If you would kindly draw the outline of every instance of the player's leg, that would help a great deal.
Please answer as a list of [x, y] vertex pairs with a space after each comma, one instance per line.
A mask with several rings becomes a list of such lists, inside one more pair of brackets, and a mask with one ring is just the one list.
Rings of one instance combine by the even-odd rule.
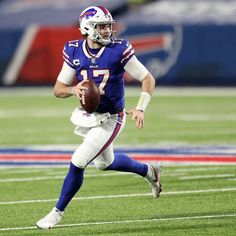
[[[109, 146], [107, 146], [105, 150], [99, 152], [100, 155], [94, 160], [95, 165], [98, 169], [107, 170], [114, 170], [119, 171], [130, 172], [135, 173], [142, 176], [146, 176], [148, 171], [148, 165], [137, 161], [130, 158], [128, 155], [124, 154], [116, 154], [114, 155], [112, 142], [110, 142]], [[122, 131], [125, 125], [126, 121], [126, 114], [124, 113], [122, 117], [122, 120], [120, 128], [117, 134], [113, 140], [114, 141]], [[110, 126], [109, 122], [103, 125], [105, 130], [109, 130]], [[111, 120], [113, 119], [113, 123], [118, 121], [120, 122], [121, 121], [114, 116]], [[113, 134], [114, 133], [109, 134], [112, 136]]]
[[[158, 163], [152, 164], [152, 165], [140, 162], [133, 159], [128, 156], [128, 155], [120, 153], [118, 153], [114, 155], [114, 159], [111, 165], [110, 165], [104, 170], [112, 170], [117, 171], [130, 172], [135, 173], [143, 177], [148, 181], [151, 186], [152, 190], [152, 194], [154, 198], [158, 198], [160, 194], [161, 190], [160, 177], [160, 167]], [[105, 157], [107, 153], [104, 153]]]
[[69, 170], [67, 175], [64, 180], [64, 181], [59, 199], [56, 205], [56, 207], [54, 207], [50, 213], [43, 218], [39, 220], [36, 224], [39, 228], [44, 229], [49, 229], [53, 227], [60, 222], [61, 219], [63, 214], [64, 210], [75, 194], [77, 193], [81, 186], [83, 182], [84, 169], [76, 167], [71, 161]]
[[56, 208], [61, 211], [63, 211], [74, 196], [78, 191], [82, 185], [83, 182], [84, 170], [83, 168], [79, 168], [76, 166], [71, 162], [70, 165], [69, 171], [64, 181], [59, 199], [56, 205]]
[[102, 154], [101, 156], [97, 157], [94, 161], [95, 166], [99, 169], [104, 170], [111, 170], [135, 173], [144, 177], [147, 175], [148, 169], [148, 165], [144, 163], [139, 162], [131, 158], [127, 155], [126, 154], [118, 153], [114, 155], [113, 149], [113, 145], [111, 144]]
[[160, 168], [158, 163], [152, 164], [152, 165], [139, 162], [135, 160], [134, 160], [127, 155], [125, 154], [116, 154], [114, 155], [113, 149], [113, 145], [111, 144], [102, 154], [94, 160], [94, 163], [97, 168], [101, 170], [110, 170], [128, 172], [134, 173], [139, 175], [143, 177], [148, 181], [151, 186], [152, 190], [152, 194], [154, 198], [158, 198], [161, 191], [160, 176]]
[[37, 227], [44, 229], [48, 229], [53, 227], [60, 222], [64, 210], [69, 203], [73, 196], [77, 193], [81, 186], [83, 181], [83, 176], [85, 167], [103, 152], [113, 141], [118, 134], [123, 128], [123, 123], [124, 113], [119, 113], [118, 115], [114, 115], [104, 124], [100, 126], [96, 127], [90, 129], [86, 135], [82, 144], [78, 147], [74, 153], [73, 153], [69, 171], [64, 181], [59, 199], [57, 203], [55, 208], [46, 216], [37, 222]]
[[[129, 157], [128, 155], [124, 154], [116, 154], [114, 155], [112, 142], [110, 142], [109, 146], [107, 146], [105, 150], [99, 152], [100, 155], [94, 160], [95, 165], [98, 169], [107, 170], [114, 170], [119, 171], [130, 172], [135, 173], [144, 177], [147, 174], [148, 170], [148, 165], [134, 160]], [[127, 114], [123, 113], [121, 125], [120, 129], [115, 138], [119, 137], [118, 136], [122, 131], [125, 125], [126, 121], [126, 115]], [[109, 123], [104, 124], [104, 129], [107, 130], [109, 129]], [[121, 121], [114, 116], [113, 116], [113, 120], [114, 122]]]

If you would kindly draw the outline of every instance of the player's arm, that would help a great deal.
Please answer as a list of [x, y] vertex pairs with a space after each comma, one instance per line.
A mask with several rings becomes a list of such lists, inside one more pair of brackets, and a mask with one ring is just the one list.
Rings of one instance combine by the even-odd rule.
[[69, 66], [64, 61], [64, 63], [60, 72], [57, 78], [57, 80], [54, 86], [54, 94], [56, 97], [63, 98], [69, 97], [73, 95], [77, 95], [80, 98], [83, 93], [83, 89], [86, 89], [81, 85], [85, 82], [83, 81], [79, 83], [75, 86], [72, 85], [74, 78], [75, 74], [75, 70]]
[[136, 108], [132, 109], [127, 112], [128, 113], [132, 115], [132, 119], [136, 121], [136, 127], [138, 128], [142, 128], [144, 124], [144, 113], [151, 99], [151, 96], [154, 90], [155, 86], [155, 80], [148, 70], [146, 68], [136, 57], [137, 56], [132, 56], [132, 57], [127, 63], [124, 68], [132, 77], [140, 81], [142, 85], [141, 93]]

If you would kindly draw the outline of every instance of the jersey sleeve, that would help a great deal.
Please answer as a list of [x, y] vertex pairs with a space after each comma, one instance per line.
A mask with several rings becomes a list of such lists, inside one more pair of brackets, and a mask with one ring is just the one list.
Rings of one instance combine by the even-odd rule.
[[125, 66], [127, 62], [131, 59], [134, 54], [135, 56], [135, 51], [133, 47], [130, 43], [129, 41], [125, 40], [122, 43], [122, 50], [121, 63], [123, 67]]
[[75, 65], [73, 63], [73, 56], [75, 47], [71, 47], [69, 46], [69, 42], [64, 45], [63, 54], [63, 59], [66, 64], [72, 68], [75, 69]]

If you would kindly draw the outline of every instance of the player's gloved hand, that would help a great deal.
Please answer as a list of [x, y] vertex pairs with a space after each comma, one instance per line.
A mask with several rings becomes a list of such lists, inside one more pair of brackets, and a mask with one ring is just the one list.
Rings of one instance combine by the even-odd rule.
[[88, 80], [82, 80], [84, 81], [79, 82], [76, 86], [72, 87], [73, 93], [74, 94], [81, 100], [84, 105], [84, 99], [85, 91], [87, 88], [82, 85]]
[[136, 109], [131, 109], [125, 112], [128, 114], [131, 114], [132, 116], [132, 120], [135, 120], [136, 122], [136, 128], [143, 128], [144, 124], [144, 112], [140, 110]]

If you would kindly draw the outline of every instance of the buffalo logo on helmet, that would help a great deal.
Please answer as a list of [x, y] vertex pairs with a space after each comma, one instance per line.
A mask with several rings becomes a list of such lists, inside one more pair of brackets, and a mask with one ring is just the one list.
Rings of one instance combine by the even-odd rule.
[[81, 20], [85, 17], [87, 19], [88, 19], [94, 16], [95, 14], [96, 16], [97, 10], [93, 8], [91, 8], [89, 9], [83, 13], [81, 14], [80, 19]]

